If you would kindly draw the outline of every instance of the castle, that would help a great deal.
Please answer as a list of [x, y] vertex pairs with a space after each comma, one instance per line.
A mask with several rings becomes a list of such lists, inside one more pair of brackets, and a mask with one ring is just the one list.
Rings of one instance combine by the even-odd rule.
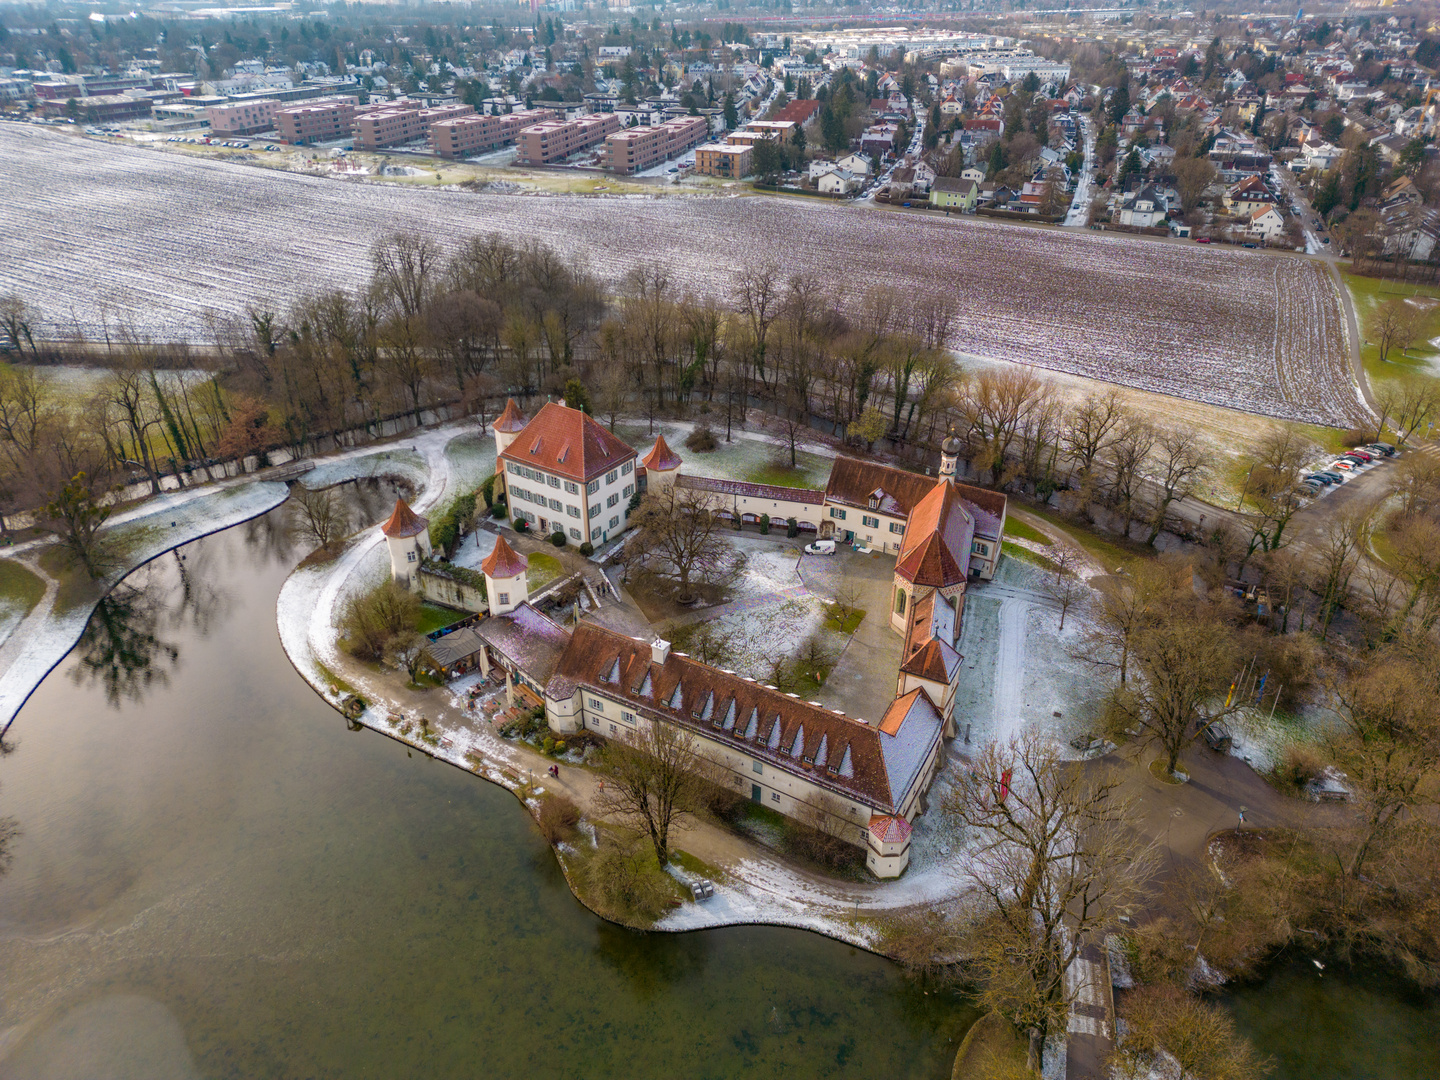
[[[1006, 514], [1006, 496], [956, 482], [960, 443], [951, 435], [943, 444], [937, 478], [854, 458], [837, 457], [823, 492], [692, 476], [661, 435], [643, 457], [580, 410], [549, 402], [530, 420], [511, 399], [495, 425], [498, 486], [512, 511], [540, 532], [599, 545], [624, 533], [633, 496], [668, 484], [706, 492], [721, 515], [744, 522], [793, 519], [800, 531], [896, 555], [888, 625], [904, 639], [894, 699], [878, 722], [865, 721], [672, 651], [668, 641], [635, 639], [588, 621], [566, 630], [529, 605], [525, 558], [501, 538], [482, 566], [489, 617], [439, 640], [444, 668], [502, 669], [509, 693], [543, 708], [550, 728], [560, 734], [586, 730], [608, 738], [628, 738], [647, 724], [674, 723], [689, 732], [727, 786], [756, 802], [843, 837], [866, 850], [868, 868], [879, 878], [897, 878], [908, 865], [912, 822], [924, 809], [924, 795], [944, 760], [945, 740], [956, 735], [952, 709], [963, 664], [958, 650], [967, 584], [994, 576]], [[400, 501], [384, 531], [396, 580], [409, 585], [412, 566], [429, 552], [421, 518]]]

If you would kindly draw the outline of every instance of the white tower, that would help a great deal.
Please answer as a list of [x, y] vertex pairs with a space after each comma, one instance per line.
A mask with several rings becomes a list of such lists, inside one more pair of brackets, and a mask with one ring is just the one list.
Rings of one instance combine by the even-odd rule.
[[496, 443], [496, 451], [497, 457], [505, 451], [527, 424], [528, 420], [520, 410], [512, 398], [508, 398], [505, 408], [492, 426]]
[[414, 513], [403, 498], [397, 498], [395, 507], [390, 518], [382, 527], [391, 561], [393, 580], [404, 588], [412, 589], [412, 583], [419, 580], [416, 576], [420, 563], [431, 554], [431, 546], [428, 531], [428, 519]]
[[485, 578], [490, 615], [495, 616], [505, 614], [528, 601], [528, 586], [527, 581], [528, 559], [511, 548], [501, 536], [492, 551], [481, 564], [481, 570]]
[[941, 444], [941, 457], [939, 469], [939, 478], [952, 483], [956, 480], [958, 461], [962, 446], [952, 425], [946, 438]]
[[648, 492], [659, 494], [672, 488], [684, 461], [669, 448], [662, 434], [657, 439], [651, 451], [642, 459], [641, 464], [646, 470], [646, 488]]

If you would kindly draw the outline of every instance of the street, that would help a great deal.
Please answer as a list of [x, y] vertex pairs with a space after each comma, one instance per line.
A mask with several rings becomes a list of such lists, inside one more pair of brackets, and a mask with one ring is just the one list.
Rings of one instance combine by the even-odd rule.
[[1077, 183], [1074, 199], [1063, 225], [1065, 227], [1085, 227], [1088, 223], [1088, 213], [1093, 177], [1095, 142], [1095, 136], [1087, 117], [1082, 115], [1079, 120], [1084, 139], [1084, 161]]

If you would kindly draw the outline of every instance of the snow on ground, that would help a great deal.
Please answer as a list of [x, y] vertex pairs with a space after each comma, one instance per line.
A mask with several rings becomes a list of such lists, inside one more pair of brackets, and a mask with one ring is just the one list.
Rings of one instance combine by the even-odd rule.
[[[160, 497], [116, 516], [106, 528], [124, 554], [124, 567], [107, 578], [110, 588], [137, 567], [174, 548], [269, 512], [288, 498], [289, 490], [282, 482], [248, 481], [242, 483], [194, 489]], [[53, 585], [25, 620], [8, 627], [9, 631], [0, 642], [0, 730], [7, 728], [33, 691], [80, 639], [95, 605], [87, 604], [63, 611], [55, 610], [56, 590]], [[11, 550], [36, 549], [35, 542]]]
[[[669, 421], [656, 423], [654, 436], [647, 424], [617, 423], [616, 434], [645, 454], [654, 443], [656, 435], [663, 435], [671, 449], [686, 462], [681, 471], [691, 475], [746, 481], [754, 471], [776, 464], [789, 465], [789, 446], [787, 438], [762, 430], [733, 430], [731, 442], [725, 442], [724, 415], [704, 417], [696, 421]], [[816, 489], [823, 489], [836, 454], [835, 449], [802, 433], [797, 438], [797, 467], [803, 474], [800, 480]], [[702, 420], [708, 422], [715, 434], [719, 444], [716, 450], [703, 453], [688, 449], [683, 442]]]
[[1342, 721], [1332, 712], [1324, 708], [1305, 709], [1299, 716], [1271, 712], [1269, 708], [1248, 708], [1224, 720], [1232, 736], [1231, 754], [1244, 760], [1260, 773], [1269, 773], [1281, 762], [1287, 750], [1294, 746], [1311, 745]]
[[1068, 753], [1068, 740], [1093, 729], [1099, 719], [1099, 702], [1108, 688], [1103, 677], [1075, 654], [1083, 651], [1084, 635], [1089, 625], [1078, 602], [1067, 612], [1063, 634], [1059, 629], [1059, 608], [1039, 590], [1047, 575], [1043, 571], [1008, 556], [1002, 559], [993, 583], [972, 586], [967, 595], [960, 647], [966, 672], [957, 691], [954, 715], [963, 741], [968, 726], [972, 745], [1007, 739], [1023, 730], [1039, 730], [1049, 735]]
[[451, 557], [451, 561], [454, 565], [478, 571], [482, 562], [494, 548], [499, 538], [499, 534], [482, 528], [466, 537]]
[[302, 476], [301, 482], [308, 490], [319, 490], [349, 481], [377, 477], [392, 477], [405, 480], [417, 489], [423, 486], [429, 476], [423, 458], [412, 449], [391, 447], [353, 451], [341, 456], [326, 459]]
[[475, 489], [489, 476], [495, 472], [496, 450], [493, 436], [474, 430], [456, 436], [445, 447], [445, 453], [456, 493]]

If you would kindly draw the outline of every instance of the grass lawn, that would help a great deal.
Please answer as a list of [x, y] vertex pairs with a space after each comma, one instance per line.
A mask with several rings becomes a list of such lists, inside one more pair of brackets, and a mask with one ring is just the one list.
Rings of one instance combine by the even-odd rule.
[[[1405, 283], [1347, 273], [1343, 276], [1352, 297], [1362, 337], [1362, 360], [1367, 376], [1372, 380], [1392, 378], [1399, 375], [1417, 373], [1432, 376], [1440, 375], [1440, 347], [1433, 343], [1440, 335], [1440, 287]], [[1396, 296], [1417, 298], [1422, 303], [1417, 309], [1422, 316], [1412, 346], [1403, 352], [1393, 351], [1385, 361], [1380, 361], [1378, 345], [1370, 344], [1371, 335], [1369, 327], [1371, 316], [1380, 304]], [[1426, 298], [1436, 300], [1435, 304], [1423, 304]]]
[[955, 1080], [964, 1080], [983, 1075], [1022, 1075], [1027, 1061], [1027, 1047], [1025, 1041], [1010, 1022], [992, 1011], [975, 1022], [967, 1033], [957, 1054], [952, 1075]]
[[1005, 534], [1046, 546], [1052, 546], [1052, 540], [1043, 533], [1022, 521], [1007, 515], [1004, 530]]
[[1061, 569], [1057, 563], [1044, 556], [1009, 542], [1002, 542], [1002, 553], [1019, 561], [1025, 562], [1038, 567], [1052, 574], [1059, 573]]
[[426, 602], [422, 604], [417, 630], [422, 634], [427, 634], [461, 620], [466, 617], [468, 613], [454, 609]]
[[678, 866], [687, 872], [707, 878], [712, 881], [725, 881], [726, 875], [724, 871], [684, 851], [671, 849], [670, 854], [670, 862]]
[[96, 601], [101, 593], [101, 585], [90, 578], [83, 568], [72, 562], [68, 552], [56, 544], [42, 552], [39, 558], [40, 566], [58, 582], [58, 590], [55, 602], [55, 612], [64, 612]]
[[[757, 465], [748, 470], [744, 479], [752, 483], [786, 487], [810, 488], [815, 481], [817, 467], [815, 462], [824, 463], [814, 455], [801, 454], [797, 454], [797, 467], [793, 469], [787, 465], [773, 462]], [[808, 463], [807, 458], [815, 459]]]
[[41, 578], [21, 564], [10, 559], [0, 557], [0, 601], [22, 614], [28, 614], [43, 597], [45, 586]]
[[826, 628], [847, 636], [851, 635], [856, 632], [866, 615], [866, 610], [853, 610], [842, 620], [833, 604], [827, 610], [827, 614], [824, 624]]
[[1027, 511], [1062, 529], [1108, 570], [1113, 571], [1117, 568], [1128, 565], [1138, 558], [1152, 557], [1154, 552], [1142, 545], [1135, 545], [1134, 551], [1082, 525], [1071, 522], [1049, 509], [1026, 506]]
[[537, 552], [528, 555], [528, 564], [527, 583], [530, 593], [534, 593], [560, 576], [563, 568], [558, 558], [550, 554]]

